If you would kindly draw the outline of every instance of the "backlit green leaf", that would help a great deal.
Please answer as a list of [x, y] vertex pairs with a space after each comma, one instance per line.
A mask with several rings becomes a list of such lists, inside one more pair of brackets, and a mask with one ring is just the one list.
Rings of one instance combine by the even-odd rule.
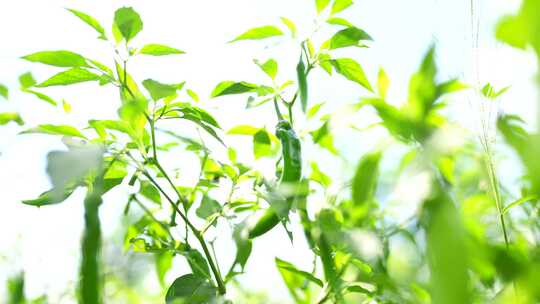
[[257, 85], [245, 82], [223, 81], [217, 85], [211, 93], [211, 97], [216, 97], [225, 95], [236, 94], [240, 94], [249, 92], [253, 92], [258, 86]]
[[36, 83], [36, 81], [30, 71], [20, 75], [19, 78], [19, 82], [21, 86], [22, 89], [26, 89], [35, 85]]
[[69, 85], [84, 82], [92, 81], [96, 81], [100, 79], [100, 76], [89, 71], [85, 69], [79, 68], [73, 68], [59, 73], [39, 84], [35, 87], [43, 87], [65, 85]]
[[260, 129], [253, 126], [247, 125], [239, 125], [232, 128], [227, 131], [227, 134], [234, 135], [254, 135]]
[[326, 22], [330, 24], [343, 26], [348, 27], [353, 27], [353, 24], [347, 20], [343, 18], [335, 17], [331, 17], [333, 18], [329, 18]]
[[297, 269], [294, 265], [289, 262], [282, 260], [278, 258], [275, 258], [276, 265], [279, 270], [282, 274], [282, 276], [284, 272], [289, 272], [293, 274], [295, 274], [306, 279], [311, 282], [321, 287], [323, 286], [323, 282], [312, 274], [308, 272]]
[[35, 53], [21, 57], [28, 61], [41, 63], [54, 66], [61, 67], [89, 67], [84, 57], [76, 53], [70, 51], [61, 50], [57, 51], [44, 51]]
[[297, 35], [296, 34], [297, 30], [295, 25], [293, 21], [285, 17], [280, 17], [282, 22], [288, 27], [293, 37]]
[[147, 44], [140, 49], [139, 52], [141, 54], [156, 56], [172, 55], [177, 54], [184, 54], [185, 52], [181, 50], [164, 45], [160, 44]]
[[77, 10], [73, 9], [66, 9], [69, 11], [79, 18], [84, 22], [93, 28], [100, 34], [98, 38], [101, 39], [106, 40], [105, 30], [104, 29], [96, 19], [87, 14]]
[[268, 59], [266, 62], [262, 63], [261, 63], [257, 60], [255, 60], [255, 62], [267, 75], [273, 79], [275, 79], [278, 69], [278, 65], [276, 61], [273, 59]]
[[115, 24], [124, 39], [128, 42], [132, 39], [141, 31], [143, 27], [143, 23], [139, 15], [133, 8], [129, 7], [122, 7], [115, 12], [114, 21]]
[[5, 97], [3, 98], [8, 99], [9, 95], [9, 91], [7, 87], [5, 85], [1, 84], [0, 85], [0, 96]]
[[159, 82], [152, 79], [145, 79], [142, 83], [145, 88], [150, 94], [153, 100], [157, 100], [168, 97], [176, 95], [177, 90], [179, 90], [183, 87], [183, 83], [181, 84], [164, 84]]
[[56, 189], [52, 189], [41, 194], [38, 198], [30, 200], [23, 200], [22, 203], [28, 205], [39, 207], [48, 205], [52, 205], [61, 203], [67, 199], [74, 191], [76, 188], [75, 184], [74, 186], [66, 187], [63, 191], [59, 191]]
[[347, 78], [347, 79], [357, 83], [371, 92], [374, 92], [362, 68], [359, 63], [354, 60], [350, 58], [341, 58], [339, 59], [334, 59], [330, 62], [337, 72]]
[[43, 93], [32, 90], [26, 89], [24, 91], [25, 93], [29, 93], [34, 95], [40, 99], [52, 105], [56, 106], [57, 104], [57, 102], [53, 99], [47, 95], [43, 94]]
[[325, 9], [328, 5], [330, 2], [330, 0], [315, 0], [315, 2], [317, 13], [319, 13]]
[[44, 124], [21, 132], [20, 134], [34, 134], [32, 133], [43, 134], [57, 135], [77, 137], [85, 139], [87, 138], [77, 129], [71, 126], [65, 125], [60, 125]]
[[379, 70], [378, 77], [377, 86], [379, 93], [379, 95], [383, 98], [385, 98], [390, 84], [390, 81], [387, 74], [386, 73], [383, 68], [380, 68]]
[[335, 0], [332, 6], [331, 10], [331, 14], [335, 14], [340, 12], [346, 9], [352, 5], [353, 4], [353, 0]]
[[364, 31], [356, 27], [349, 27], [338, 32], [330, 39], [330, 43], [329, 48], [334, 49], [342, 48], [352, 46], [358, 46], [360, 41], [370, 41], [373, 39]]
[[14, 122], [18, 124], [18, 125], [22, 125], [25, 123], [24, 122], [18, 113], [12, 112], [6, 112], [4, 113], [0, 113], [0, 125], [5, 125], [11, 122]]
[[366, 154], [360, 161], [357, 167], [355, 175], [353, 180], [352, 193], [352, 197], [353, 201], [356, 206], [360, 206], [364, 205], [367, 201], [371, 199], [374, 194], [376, 188], [378, 177], [378, 172], [379, 164], [381, 156], [380, 152]]
[[266, 156], [270, 155], [271, 151], [271, 142], [270, 137], [268, 133], [265, 129], [259, 129], [253, 136], [253, 152], [256, 160], [257, 159]]
[[283, 32], [278, 28], [274, 26], [261, 26], [263, 27], [259, 27], [253, 28], [245, 32], [229, 42], [229, 43], [238, 41], [243, 40], [259, 40], [277, 36], [279, 36], [283, 35]]

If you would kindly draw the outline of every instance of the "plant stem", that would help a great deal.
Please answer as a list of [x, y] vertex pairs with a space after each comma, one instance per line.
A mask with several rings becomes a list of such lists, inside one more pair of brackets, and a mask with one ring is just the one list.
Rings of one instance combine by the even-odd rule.
[[490, 182], [491, 187], [499, 215], [499, 219], [501, 224], [502, 229], [506, 248], [508, 249], [509, 245], [509, 239], [503, 212], [504, 207], [501, 200], [499, 188], [497, 179], [495, 173], [493, 162], [490, 155], [488, 153], [486, 159], [486, 164], [488, 171], [488, 175]]
[[162, 193], [172, 206], [189, 228], [199, 242], [204, 252], [206, 258], [209, 264], [218, 286], [219, 293], [223, 295], [226, 293], [226, 287], [214, 261], [206, 243], [200, 232], [190, 221], [187, 217], [178, 207], [175, 203], [168, 195], [163, 189], [149, 173], [144, 169], [143, 173], [156, 188]]

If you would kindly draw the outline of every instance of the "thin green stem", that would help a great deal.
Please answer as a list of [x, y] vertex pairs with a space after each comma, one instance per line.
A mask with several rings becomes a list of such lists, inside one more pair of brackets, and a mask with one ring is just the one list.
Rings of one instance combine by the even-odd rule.
[[501, 198], [498, 184], [492, 158], [490, 154], [486, 154], [486, 164], [488, 171], [488, 175], [492, 191], [495, 201], [503, 233], [505, 244], [507, 249], [509, 246], [509, 239], [503, 212], [504, 207]]
[[213, 258], [203, 237], [199, 230], [193, 225], [187, 217], [178, 207], [175, 203], [168, 195], [152, 176], [144, 169], [143, 173], [156, 188], [162, 193], [189, 228], [199, 242], [204, 252], [206, 258], [209, 264], [216, 281], [218, 288], [220, 294], [226, 294], [226, 288], [222, 278], [218, 270]]

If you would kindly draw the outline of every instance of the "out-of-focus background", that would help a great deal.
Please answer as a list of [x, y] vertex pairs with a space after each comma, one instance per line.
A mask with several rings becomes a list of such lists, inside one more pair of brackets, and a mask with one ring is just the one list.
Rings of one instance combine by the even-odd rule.
[[[316, 15], [312, 0], [279, 0], [115, 1], [5, 0], [0, 2], [0, 82], [10, 87], [10, 101], [0, 103], [0, 111], [18, 110], [25, 120], [34, 124], [66, 121], [75, 126], [84, 126], [89, 118], [115, 118], [118, 100], [116, 88], [85, 84], [64, 88], [50, 88], [47, 92], [58, 100], [65, 99], [73, 106], [72, 114], [63, 114], [31, 96], [17, 92], [18, 75], [31, 70], [38, 81], [46, 79], [54, 68], [27, 63], [19, 58], [24, 55], [43, 50], [71, 50], [110, 64], [112, 47], [105, 42], [95, 39], [95, 33], [64, 9], [74, 8], [92, 15], [108, 28], [112, 22], [114, 11], [121, 6], [132, 6], [140, 13], [145, 27], [132, 44], [164, 43], [186, 51], [186, 55], [157, 58], [138, 58], [130, 63], [130, 73], [169, 82], [187, 81], [188, 86], [198, 92], [204, 104], [219, 120], [225, 130], [242, 122], [262, 126], [273, 123], [272, 112], [262, 111], [247, 118], [238, 114], [245, 105], [245, 100], [237, 97], [215, 100], [208, 98], [213, 87], [222, 80], [262, 81], [263, 77], [251, 60], [274, 57], [280, 61], [280, 80], [295, 79], [295, 67], [298, 57], [293, 41], [271, 42], [243, 42], [233, 45], [225, 43], [250, 27], [279, 23], [279, 17], [284, 16], [295, 21], [301, 37], [310, 34]], [[479, 83], [491, 82], [495, 87], [512, 86], [500, 101], [501, 111], [519, 114], [530, 122], [537, 111], [531, 107], [535, 92], [532, 82], [535, 69], [531, 55], [508, 48], [494, 40], [494, 26], [500, 17], [517, 9], [520, 1], [504, 0], [479, 1], [475, 12], [480, 18], [478, 57], [472, 49], [470, 0], [356, 0], [354, 6], [343, 15], [369, 33], [375, 39], [370, 48], [345, 52], [363, 64], [369, 79], [374, 80], [380, 66], [384, 67], [392, 82], [388, 98], [398, 104], [406, 97], [408, 79], [431, 44], [436, 46], [441, 79], [456, 77], [471, 84], [476, 81], [474, 66], [478, 63]], [[0, 131], [0, 282], [22, 269], [26, 272], [26, 290], [30, 297], [46, 293], [52, 303], [70, 303], [74, 301], [69, 292], [76, 286], [83, 209], [82, 200], [84, 192], [79, 191], [63, 204], [40, 209], [20, 204], [21, 200], [33, 198], [51, 186], [45, 172], [45, 155], [51, 150], [63, 147], [57, 138], [31, 135], [17, 135], [16, 126], [5, 126]], [[107, 194], [101, 214], [105, 238], [105, 254], [110, 270], [131, 267], [127, 271], [146, 293], [153, 294], [160, 288], [148, 259], [122, 251], [121, 213], [130, 189], [125, 187]], [[307, 268], [310, 264], [307, 248], [292, 245], [277, 229], [258, 241], [246, 272], [240, 279], [248, 289], [271, 291], [273, 299], [286, 299], [287, 292], [272, 261], [275, 256], [280, 256]], [[337, 110], [344, 104], [356, 101], [366, 92], [346, 82], [327, 81], [324, 73], [318, 72], [310, 75], [312, 103], [326, 101], [329, 106]], [[373, 143], [378, 135], [376, 131], [352, 138], [348, 131], [338, 132], [335, 144], [353, 161]], [[469, 103], [472, 96], [463, 94], [449, 105], [453, 119], [474, 131]], [[190, 159], [172, 158], [166, 160], [184, 169], [189, 178]], [[219, 255], [230, 259], [234, 254], [234, 246], [218, 243], [221, 247]], [[177, 262], [168, 274], [168, 281], [181, 274], [185, 264]], [[517, 174], [511, 162], [501, 169], [510, 181]], [[325, 168], [336, 176], [351, 168]], [[0, 284], [0, 295], [5, 287]], [[358, 125], [369, 125], [360, 121]]]

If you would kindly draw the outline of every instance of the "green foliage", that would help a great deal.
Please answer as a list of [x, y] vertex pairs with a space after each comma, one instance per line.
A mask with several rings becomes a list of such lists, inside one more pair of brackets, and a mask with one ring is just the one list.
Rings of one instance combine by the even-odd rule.
[[172, 55], [179, 54], [184, 54], [185, 52], [181, 50], [175, 48], [160, 44], [147, 44], [140, 49], [139, 52], [141, 54], [156, 56]]
[[[278, 236], [295, 246], [307, 242], [301, 257], [312, 264], [294, 262], [284, 251], [273, 260], [293, 303], [535, 303], [539, 301], [538, 204], [540, 193], [540, 139], [518, 115], [504, 114], [497, 117], [497, 129], [524, 167], [524, 173], [507, 185], [498, 180], [491, 142], [482, 141], [482, 150], [466, 136], [458, 135], [465, 143], [454, 148], [454, 138], [447, 139], [445, 133], [462, 128], [444, 108], [453, 93], [473, 88], [486, 106], [494, 104], [509, 87], [495, 89], [490, 83], [476, 89], [456, 79], [443, 79], [438, 71], [435, 47], [429, 48], [409, 81], [402, 104], [396, 105], [389, 99], [390, 75], [381, 66], [374, 76], [355, 59], [339, 55], [349, 47], [360, 55], [371, 35], [339, 15], [353, 4], [353, 0], [315, 0], [316, 22], [310, 32], [297, 26], [294, 19], [280, 18], [290, 34], [282, 39], [295, 60], [292, 64], [277, 57], [254, 61], [262, 72], [264, 82], [224, 80], [216, 84], [209, 96], [213, 98], [230, 95], [247, 100], [245, 112], [237, 112], [224, 123], [216, 113], [231, 106], [201, 99], [195, 85], [176, 80], [163, 84], [131, 66], [146, 57], [185, 54], [182, 50], [162, 44], [148, 43], [132, 44], [144, 25], [140, 15], [131, 7], [121, 7], [114, 13], [111, 41], [99, 21], [85, 13], [72, 9], [67, 10], [99, 33], [98, 38], [112, 43], [111, 66], [67, 50], [35, 52], [22, 59], [65, 69], [39, 84], [29, 71], [19, 76], [20, 90], [50, 104], [63, 116], [70, 111], [70, 104], [60, 98], [61, 104], [46, 94], [49, 87], [93, 81], [118, 90], [117, 117], [93, 118], [77, 128], [67, 122], [33, 124], [23, 129], [24, 119], [16, 112], [0, 112], [0, 124], [15, 128], [22, 134], [57, 135], [67, 149], [48, 152], [46, 168], [52, 187], [33, 199], [21, 201], [24, 205], [45, 208], [76, 198], [75, 191], [85, 193], [79, 276], [75, 295], [79, 303], [91, 304], [116, 302], [115, 293], [130, 293], [129, 303], [270, 303], [274, 296], [272, 286], [268, 298], [246, 289], [238, 278], [246, 272], [258, 272], [259, 263], [273, 263], [251, 257], [272, 237]], [[162, 292], [148, 300], [133, 278], [148, 280], [145, 275], [119, 277], [102, 250], [103, 244], [117, 239], [103, 239], [99, 211], [109, 191], [116, 191], [114, 204], [125, 203], [123, 217], [117, 221], [122, 229], [124, 251], [136, 253], [136, 258], [150, 256]], [[497, 28], [497, 38], [520, 49], [531, 47], [539, 54], [538, 0], [525, 0], [516, 15], [503, 18]], [[361, 86], [358, 99], [336, 112], [337, 99], [320, 101], [313, 73], [321, 73], [330, 84], [342, 77]], [[46, 303], [46, 298], [26, 299], [22, 274], [8, 281], [8, 303]], [[286, 35], [280, 28], [271, 25], [251, 28], [231, 41], [259, 40]], [[383, 127], [388, 136], [377, 134], [373, 146], [362, 137], [373, 127]], [[363, 127], [365, 110], [373, 110], [377, 123]], [[257, 113], [253, 126], [241, 120]], [[182, 275], [177, 274], [179, 261], [189, 270]], [[8, 99], [8, 88], [0, 84], [0, 95]], [[222, 253], [225, 243], [236, 248], [234, 252]], [[127, 264], [130, 271], [138, 271], [140, 264]], [[129, 263], [128, 253], [116, 257]], [[282, 79], [288, 70], [294, 79]], [[240, 143], [229, 139], [238, 134]], [[222, 133], [221, 124], [230, 129]]]
[[127, 43], [137, 35], [141, 31], [143, 27], [143, 23], [138, 13], [134, 11], [132, 7], [124, 7], [119, 9], [115, 12], [114, 19], [114, 25], [118, 30]]
[[58, 51], [44, 51], [31, 54], [21, 57], [24, 59], [31, 62], [36, 62], [59, 67], [71, 67], [75, 68], [80, 67], [89, 67], [84, 57], [76, 53], [70, 51], [60, 50]]
[[169, 288], [166, 295], [166, 304], [183, 304], [192, 303], [196, 304], [209, 303], [215, 298], [216, 288], [213, 286], [206, 280], [193, 274], [186, 274], [176, 279]]
[[350, 58], [340, 58], [331, 60], [331, 63], [334, 68], [336, 72], [342, 75], [349, 80], [359, 84], [360, 85], [370, 91], [374, 91], [373, 90], [362, 68], [359, 63], [354, 60]]
[[66, 9], [72, 13], [88, 25], [98, 32], [99, 36], [98, 35], [98, 39], [107, 40], [106, 36], [105, 31], [104, 29], [96, 19], [85, 13], [74, 9]]
[[263, 26], [259, 27], [253, 28], [236, 37], [236, 38], [230, 41], [230, 43], [233, 42], [244, 40], [259, 40], [283, 35], [283, 32], [278, 28], [274, 26]]
[[217, 85], [211, 93], [211, 97], [217, 97], [225, 95], [236, 94], [240, 94], [254, 91], [257, 87], [256, 85], [245, 82], [223, 81]]
[[7, 87], [4, 85], [0, 84], [0, 97], [1, 95], [4, 99], [8, 99], [8, 95], [9, 91]]
[[74, 84], [91, 81], [96, 81], [100, 79], [100, 76], [89, 71], [85, 69], [79, 68], [74, 68], [61, 72], [55, 75], [41, 83], [35, 86], [38, 87], [61, 86]]

